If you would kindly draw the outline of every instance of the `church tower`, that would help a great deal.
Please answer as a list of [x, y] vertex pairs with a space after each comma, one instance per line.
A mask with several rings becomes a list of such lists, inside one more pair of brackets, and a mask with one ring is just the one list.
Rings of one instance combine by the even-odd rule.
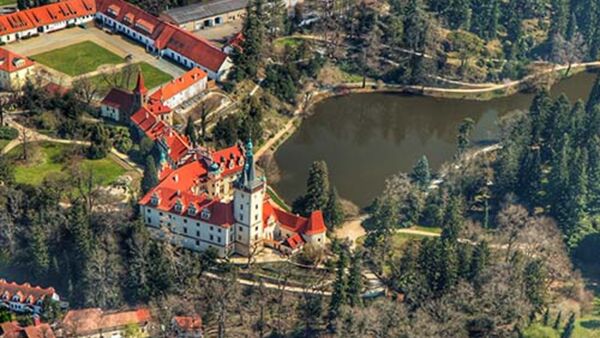
[[132, 105], [132, 112], [129, 113], [132, 114], [136, 112], [146, 104], [147, 100], [147, 96], [148, 90], [145, 86], [144, 79], [142, 73], [141, 68], [138, 68], [138, 74], [135, 88], [133, 92], [134, 96], [134, 101]]
[[257, 245], [262, 245], [263, 231], [263, 205], [266, 183], [264, 179], [257, 177], [256, 172], [253, 155], [253, 144], [249, 140], [245, 147], [245, 165], [240, 177], [234, 185], [234, 197], [233, 202], [234, 206], [235, 234], [236, 251], [240, 254], [247, 255], [252, 252]]

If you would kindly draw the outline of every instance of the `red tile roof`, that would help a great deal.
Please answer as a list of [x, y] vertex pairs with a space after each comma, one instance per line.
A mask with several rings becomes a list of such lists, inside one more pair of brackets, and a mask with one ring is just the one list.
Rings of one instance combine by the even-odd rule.
[[25, 327], [21, 327], [17, 322], [9, 322], [0, 324], [0, 337], [9, 338], [56, 338], [53, 331], [49, 324], [43, 324], [33, 325]]
[[104, 312], [99, 308], [89, 308], [91, 309], [74, 310], [68, 311], [62, 322], [62, 324], [66, 331], [74, 335], [86, 335], [101, 331], [106, 331], [110, 329], [119, 328], [132, 324], [144, 325], [151, 321], [151, 315], [149, 309], [142, 309], [118, 312]]
[[4, 35], [27, 30], [79, 17], [96, 14], [96, 3], [92, 0], [66, 0], [9, 14], [0, 16], [0, 35]]
[[284, 244], [288, 246], [293, 250], [305, 244], [305, 242], [301, 236], [297, 233], [292, 236], [284, 240]]
[[307, 218], [287, 212], [274, 205], [271, 200], [265, 200], [263, 207], [263, 220], [265, 228], [268, 224], [268, 220], [272, 215], [279, 225], [289, 231], [301, 234], [312, 235], [326, 232], [326, 229], [321, 211], [312, 212], [309, 218]]
[[233, 146], [216, 151], [211, 154], [212, 161], [216, 162], [220, 166], [221, 170], [221, 175], [225, 176], [229, 176], [236, 173], [240, 172], [243, 168], [245, 162], [244, 151], [241, 145], [238, 144]]
[[150, 96], [152, 99], [163, 102], [173, 97], [179, 93], [185, 90], [207, 77], [207, 74], [199, 68], [194, 67], [190, 70], [178, 78], [171, 81], [163, 86]]
[[28, 304], [33, 304], [40, 299], [47, 297], [51, 297], [56, 294], [54, 288], [42, 288], [38, 286], [32, 286], [28, 283], [18, 284], [14, 282], [10, 282], [10, 283], [3, 279], [0, 279], [0, 298], [8, 297], [10, 300], [15, 294], [19, 295], [21, 299], [20, 302], [25, 303], [27, 299]]
[[196, 315], [194, 316], [177, 316], [173, 317], [173, 320], [180, 330], [198, 330], [202, 328], [202, 321], [200, 316]]
[[149, 90], [145, 87], [143, 75], [141, 68], [138, 71], [137, 79], [136, 82], [136, 86], [134, 90], [135, 93], [139, 93], [143, 95], [145, 95], [148, 91]]
[[129, 112], [133, 106], [135, 101], [135, 97], [133, 93], [119, 88], [112, 88], [102, 101], [101, 104], [106, 105], [125, 112]]
[[167, 146], [168, 150], [168, 156], [176, 163], [180, 161], [192, 148], [187, 137], [180, 134], [171, 127], [167, 127], [163, 129], [161, 134], [158, 138], [163, 144]]
[[0, 48], [0, 70], [10, 73], [32, 66], [33, 66], [34, 62], [28, 58], [12, 52], [6, 49]]
[[245, 40], [245, 37], [241, 31], [236, 34], [228, 41], [228, 45], [242, 52], [243, 52], [243, 48], [242, 46]]
[[[155, 47], [161, 50], [167, 48], [169, 48], [178, 53], [185, 56], [200, 65], [212, 71], [216, 72], [220, 69], [228, 56], [209, 42], [165, 21], [162, 20], [123, 0], [97, 0], [98, 11], [124, 24], [128, 25], [133, 29], [155, 41]], [[128, 24], [124, 16], [131, 18], [131, 13], [135, 19], [135, 25]], [[109, 9], [113, 10], [112, 12], [117, 14], [112, 14]]]
[[[151, 38], [154, 40], [159, 36], [164, 26], [158, 18], [136, 6], [125, 1], [119, 0], [97, 0], [97, 5], [98, 11], [128, 26], [135, 31]], [[124, 20], [126, 16], [128, 20]]]
[[168, 48], [184, 56], [214, 72], [218, 72], [227, 58], [227, 55], [209, 42], [201, 38], [181, 29], [176, 29], [170, 36], [165, 45]]

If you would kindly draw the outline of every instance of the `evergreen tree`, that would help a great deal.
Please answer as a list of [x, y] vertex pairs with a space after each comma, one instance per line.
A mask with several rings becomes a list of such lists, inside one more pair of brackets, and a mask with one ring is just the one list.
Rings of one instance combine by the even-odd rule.
[[525, 156], [520, 167], [519, 187], [518, 192], [522, 196], [534, 206], [538, 206], [542, 203], [540, 194], [542, 189], [543, 172], [540, 148], [535, 147], [529, 150]]
[[99, 124], [95, 124], [92, 130], [90, 138], [90, 145], [88, 149], [88, 157], [91, 159], [100, 159], [106, 157], [111, 148], [111, 143], [108, 131], [103, 125]]
[[151, 292], [149, 280], [153, 270], [149, 263], [149, 253], [151, 240], [147, 231], [143, 224], [137, 223], [133, 226], [132, 233], [126, 242], [127, 248], [127, 271], [125, 285], [128, 291], [125, 294], [131, 303], [146, 302], [149, 298]]
[[343, 222], [344, 218], [344, 212], [341, 204], [339, 198], [336, 188], [332, 187], [329, 192], [328, 199], [325, 209], [323, 211], [326, 224], [328, 225], [330, 229], [334, 229]]
[[156, 167], [154, 157], [150, 156], [146, 156], [146, 161], [142, 181], [141, 183], [142, 193], [145, 194], [153, 188], [159, 183], [158, 177], [158, 173]]
[[549, 308], [546, 308], [546, 309], [543, 316], [543, 324], [544, 326], [548, 326], [550, 317], [550, 312]]
[[[450, 28], [453, 29], [458, 29], [460, 28], [468, 30], [470, 28], [471, 12], [471, 0], [451, 0], [446, 12], [446, 14]], [[478, 12], [477, 15], [481, 15]]]
[[175, 285], [174, 263], [168, 258], [171, 257], [167, 251], [169, 244], [159, 241], [151, 241], [148, 256], [149, 265], [151, 268], [151, 272], [149, 275], [148, 282], [151, 297], [155, 297], [164, 295], [172, 291], [172, 289]]
[[500, 13], [499, 0], [471, 0], [471, 12], [475, 14], [471, 16], [471, 32], [472, 32], [482, 38], [488, 40], [495, 38], [497, 34], [499, 15]]
[[481, 280], [480, 279], [487, 266], [489, 265], [490, 257], [490, 250], [488, 245], [486, 241], [481, 241], [475, 248], [473, 252], [470, 268], [469, 280], [479, 287]]
[[457, 145], [457, 151], [456, 158], [460, 158], [464, 154], [468, 147], [470, 143], [470, 134], [474, 127], [474, 121], [470, 118], [465, 118], [458, 128]]
[[570, 338], [573, 336], [573, 332], [575, 327], [575, 313], [572, 312], [564, 329], [562, 333], [561, 334], [561, 338]]
[[328, 329], [333, 332], [335, 332], [336, 328], [335, 324], [338, 317], [340, 317], [342, 308], [346, 303], [346, 294], [347, 284], [345, 272], [347, 264], [347, 258], [345, 250], [340, 250], [338, 257], [336, 268], [336, 277], [333, 286], [333, 290], [329, 305], [328, 313], [327, 317], [328, 321]]
[[[525, 293], [528, 299], [534, 308], [534, 312], [539, 312], [546, 302], [545, 295], [545, 284], [546, 272], [544, 268], [544, 263], [538, 260], [531, 261], [525, 267], [524, 273]], [[560, 322], [560, 312], [557, 321]]]
[[524, 10], [522, 0], [509, 0], [504, 13], [504, 17], [507, 34], [504, 44], [505, 44], [504, 49], [507, 59], [511, 60], [518, 59], [521, 57], [523, 45], [522, 42], [523, 35], [522, 24]]
[[558, 152], [554, 154], [551, 164], [551, 169], [548, 190], [548, 199], [550, 203], [552, 215], [557, 219], [564, 232], [567, 233], [567, 229], [568, 225], [570, 213], [568, 207], [570, 194], [564, 192], [570, 191], [570, 177], [569, 173], [570, 165], [570, 139], [568, 135], [563, 136], [563, 143], [561, 148]]
[[561, 323], [562, 311], [559, 311], [556, 318], [554, 323], [553, 326], [554, 329], [557, 330], [560, 328]]
[[185, 130], [185, 134], [188, 138], [193, 146], [197, 146], [197, 136], [196, 131], [192, 117], [188, 116], [187, 122]]
[[50, 262], [50, 256], [46, 233], [43, 226], [42, 226], [36, 222], [29, 230], [29, 237], [27, 241], [28, 247], [27, 253], [29, 257], [28, 261], [29, 269], [33, 276], [40, 277], [45, 276], [48, 270]]
[[361, 274], [362, 265], [361, 252], [356, 252], [351, 258], [351, 263], [348, 275], [347, 296], [348, 294], [348, 304], [352, 307], [358, 306], [362, 304], [362, 300], [361, 296], [362, 292], [362, 272]]
[[569, 16], [568, 4], [567, 0], [552, 0], [552, 11], [550, 27], [549, 37], [553, 38], [557, 35], [565, 36], [568, 24]]
[[588, 185], [587, 189], [588, 195], [588, 206], [590, 214], [600, 214], [600, 136], [596, 135], [591, 141], [588, 147], [589, 160], [588, 171]]
[[[404, 46], [416, 52], [423, 52], [425, 49], [428, 42], [428, 36], [429, 24], [422, 0], [409, 0], [405, 8], [404, 23], [403, 25], [404, 29]], [[419, 61], [422, 57], [418, 57]]]
[[324, 161], [314, 161], [309, 171], [309, 176], [307, 181], [306, 208], [305, 212], [307, 214], [317, 210], [324, 210], [327, 205], [330, 188], [327, 165]]
[[464, 219], [462, 207], [461, 196], [453, 196], [449, 201], [445, 214], [444, 218], [443, 227], [441, 238], [452, 242], [456, 241], [463, 227], [464, 223]]
[[546, 90], [540, 90], [536, 95], [529, 110], [529, 118], [531, 122], [531, 140], [529, 144], [541, 146], [543, 140], [542, 135], [543, 137], [544, 130], [548, 122], [548, 117], [552, 102], [550, 96], [549, 92]]
[[431, 175], [428, 160], [425, 154], [415, 165], [412, 170], [411, 179], [423, 190], [428, 189], [431, 179]]

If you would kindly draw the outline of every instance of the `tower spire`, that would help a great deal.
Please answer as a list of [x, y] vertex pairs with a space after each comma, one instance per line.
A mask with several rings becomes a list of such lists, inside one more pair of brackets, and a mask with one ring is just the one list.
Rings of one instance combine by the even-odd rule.
[[134, 92], [143, 95], [141, 96], [145, 96], [148, 91], [146, 87], [145, 86], [144, 80], [142, 72], [141, 67], [138, 67], [138, 73], [137, 77], [136, 86], [134, 90]]
[[239, 181], [239, 185], [243, 187], [248, 189], [252, 189], [258, 186], [263, 183], [257, 179], [255, 165], [254, 161], [253, 146], [251, 139], [249, 139], [245, 146], [245, 157], [246, 157], [243, 171]]

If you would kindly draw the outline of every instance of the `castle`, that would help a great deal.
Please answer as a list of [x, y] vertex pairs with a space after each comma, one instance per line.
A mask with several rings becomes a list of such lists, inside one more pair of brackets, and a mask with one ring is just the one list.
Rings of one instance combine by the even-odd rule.
[[148, 95], [140, 72], [134, 95], [140, 101], [138, 110], [129, 118], [140, 133], [156, 142], [161, 154], [158, 173], [159, 184], [150, 190], [139, 202], [144, 221], [156, 236], [195, 251], [202, 251], [213, 247], [221, 258], [235, 254], [247, 256], [265, 245], [289, 254], [299, 250], [305, 243], [324, 244], [326, 229], [321, 211], [315, 211], [307, 218], [292, 214], [277, 206], [268, 196], [266, 179], [258, 173], [255, 167], [252, 142], [248, 141], [245, 146], [239, 144], [218, 151], [208, 148], [193, 146], [187, 138], [172, 127], [172, 110], [152, 95]]

